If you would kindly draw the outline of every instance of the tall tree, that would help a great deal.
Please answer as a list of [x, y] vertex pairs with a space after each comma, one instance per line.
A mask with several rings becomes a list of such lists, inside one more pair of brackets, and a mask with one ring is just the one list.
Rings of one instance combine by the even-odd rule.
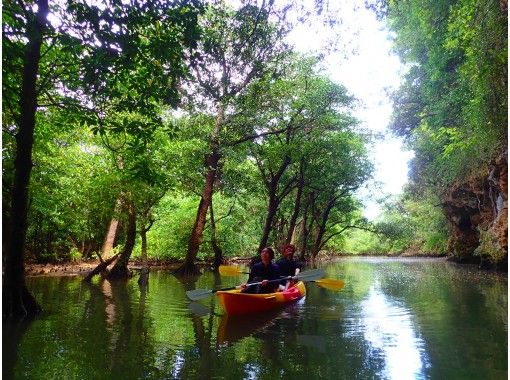
[[[358, 207], [352, 201], [354, 191], [371, 177], [372, 165], [368, 159], [365, 143], [367, 137], [355, 131], [348, 124], [342, 129], [323, 134], [313, 142], [313, 151], [308, 146], [308, 152], [314, 152], [308, 157], [304, 176], [306, 185], [305, 190], [303, 213], [304, 225], [302, 233], [302, 254], [309, 249], [313, 259], [336, 231], [337, 226], [350, 224], [351, 213]], [[314, 236], [310, 235], [314, 232]]]
[[304, 173], [306, 162], [304, 157], [301, 157], [299, 165], [299, 170], [297, 175], [296, 184], [296, 192], [294, 201], [293, 210], [290, 218], [288, 227], [287, 232], [284, 243], [288, 244], [292, 243], [292, 239], [294, 235], [297, 224], [298, 218], [301, 213], [302, 201], [303, 196], [303, 192], [305, 185], [304, 177]]
[[[268, 205], [264, 228], [259, 247], [260, 252], [267, 244], [279, 207], [290, 192], [296, 188], [302, 192], [303, 188], [302, 167], [308, 159], [305, 146], [309, 146], [311, 154], [315, 140], [324, 134], [347, 127], [356, 121], [346, 112], [354, 101], [347, 93], [345, 87], [334, 84], [326, 78], [314, 72], [316, 61], [312, 59], [296, 58], [289, 62], [285, 77], [265, 86], [264, 102], [257, 106], [256, 122], [259, 128], [274, 132], [258, 140], [252, 147], [252, 154], [257, 163], [268, 198]], [[296, 222], [297, 214], [292, 223]], [[301, 181], [301, 188], [297, 187]]]
[[[43, 41], [47, 28], [47, 18], [49, 9], [47, 0], [38, 0], [36, 13], [31, 9], [26, 9], [25, 29], [26, 33], [24, 36], [27, 40], [23, 62], [23, 70], [21, 91], [19, 99], [19, 107], [20, 113], [17, 120], [18, 128], [16, 136], [16, 156], [14, 166], [15, 170], [11, 204], [11, 224], [9, 244], [6, 254], [5, 275], [3, 290], [3, 314], [9, 317], [28, 315], [34, 315], [40, 311], [40, 307], [26, 287], [24, 277], [24, 250], [27, 225], [28, 191], [29, 182], [32, 165], [31, 161], [34, 131], [36, 124], [37, 98], [37, 79]], [[13, 12], [17, 10], [10, 8], [7, 12]], [[14, 19], [15, 13], [10, 15]], [[10, 29], [3, 32], [10, 33]]]
[[[131, 85], [136, 87], [135, 96], [144, 94], [145, 108], [155, 104], [153, 94], [161, 95], [161, 90], [165, 89], [163, 100], [175, 104], [178, 99], [178, 80], [187, 72], [184, 63], [185, 50], [194, 45], [198, 34], [196, 19], [200, 7], [197, 2], [178, 2], [154, 1], [142, 4], [121, 5], [117, 2], [103, 2], [95, 5], [79, 2], [60, 3], [52, 7], [52, 14], [57, 21], [50, 29], [48, 21], [49, 8], [47, 0], [38, 0], [33, 3], [10, 2], [4, 5], [3, 46], [10, 52], [2, 58], [13, 58], [3, 67], [6, 99], [4, 104], [8, 106], [9, 116], [3, 127], [16, 135], [16, 150], [13, 181], [11, 193], [12, 198], [8, 216], [11, 225], [7, 247], [4, 286], [4, 316], [35, 314], [40, 308], [27, 290], [24, 281], [24, 249], [27, 227], [28, 191], [31, 168], [31, 160], [38, 103], [43, 97], [53, 106], [76, 106], [80, 109], [87, 109], [92, 98], [98, 106], [101, 93], [112, 97], [114, 90], [123, 90]], [[120, 107], [133, 107], [135, 98], [125, 91], [115, 96]], [[135, 66], [143, 60], [152, 59], [153, 64], [144, 68]], [[153, 76], [165, 76], [167, 81], [153, 81]], [[104, 109], [95, 108], [96, 116], [101, 119]], [[150, 39], [151, 34], [157, 38]]]
[[204, 33], [196, 58], [192, 63], [193, 81], [188, 84], [190, 92], [188, 98], [191, 106], [214, 115], [214, 123], [208, 139], [208, 150], [204, 162], [204, 184], [194, 224], [189, 238], [186, 258], [178, 273], [195, 273], [197, 269], [194, 263], [202, 241], [208, 208], [211, 202], [219, 165], [222, 158], [222, 149], [232, 130], [232, 119], [236, 117], [235, 100], [244, 93], [247, 87], [258, 79], [275, 70], [275, 66], [287, 49], [282, 42], [283, 35], [282, 28], [277, 29], [278, 25], [270, 21], [275, 16], [273, 2], [263, 3], [260, 7], [249, 4], [233, 10], [222, 4], [209, 6], [201, 22]]
[[143, 238], [150, 223], [152, 209], [172, 185], [171, 174], [173, 169], [172, 164], [168, 158], [168, 154], [170, 137], [165, 127], [152, 126], [152, 119], [139, 114], [131, 113], [122, 115], [120, 122], [124, 125], [131, 123], [136, 123], [138, 128], [151, 130], [151, 133], [144, 137], [127, 135], [121, 140], [120, 145], [115, 144], [115, 154], [118, 164], [116, 168], [121, 178], [120, 185], [122, 202], [127, 218], [126, 241], [119, 258], [108, 275], [109, 279], [118, 278], [125, 279], [129, 277], [129, 272], [127, 266], [135, 244], [137, 219], [142, 223], [140, 232]]

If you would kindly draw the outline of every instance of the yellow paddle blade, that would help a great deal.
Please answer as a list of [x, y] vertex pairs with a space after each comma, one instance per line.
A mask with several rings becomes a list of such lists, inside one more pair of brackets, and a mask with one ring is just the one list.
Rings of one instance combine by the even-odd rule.
[[327, 279], [322, 279], [314, 281], [316, 283], [320, 286], [327, 289], [336, 291], [340, 290], [344, 287], [345, 283], [343, 280], [328, 279], [326, 278]]
[[237, 267], [235, 266], [220, 265], [222, 266], [219, 266], [219, 271], [220, 275], [225, 276], [236, 276], [244, 273]]

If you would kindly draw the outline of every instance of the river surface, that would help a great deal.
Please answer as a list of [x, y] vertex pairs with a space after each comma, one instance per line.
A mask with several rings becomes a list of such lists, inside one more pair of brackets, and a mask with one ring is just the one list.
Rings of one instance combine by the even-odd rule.
[[30, 323], [3, 324], [3, 379], [303, 379], [508, 379], [508, 353], [507, 276], [478, 271], [475, 267], [455, 265], [442, 259], [396, 259], [352, 258], [325, 265], [327, 277], [346, 280], [342, 291], [328, 290], [307, 282], [307, 296], [297, 303], [274, 314], [255, 315], [242, 318], [226, 318], [215, 296], [191, 303], [185, 296], [186, 290], [230, 286], [244, 282], [246, 277], [220, 277], [208, 272], [194, 279], [179, 279], [163, 271], [151, 272], [148, 289], [142, 291], [134, 278], [126, 284], [96, 280], [89, 284], [82, 283], [79, 277], [34, 277], [26, 279], [28, 286], [44, 309], [43, 314]]

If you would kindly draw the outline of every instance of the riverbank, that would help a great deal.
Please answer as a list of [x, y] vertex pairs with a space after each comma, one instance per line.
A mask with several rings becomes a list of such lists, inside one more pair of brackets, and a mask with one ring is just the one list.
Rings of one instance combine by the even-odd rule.
[[[100, 260], [90, 260], [86, 261], [61, 263], [48, 263], [44, 264], [32, 263], [25, 264], [25, 272], [26, 276], [78, 276], [82, 275], [84, 276], [94, 269], [100, 264]], [[149, 265], [151, 269], [165, 269], [172, 270], [177, 268], [180, 263], [173, 261], [150, 261]], [[130, 261], [127, 268], [132, 271], [138, 271], [143, 267], [139, 261]]]
[[[101, 263], [98, 259], [84, 261], [55, 263], [27, 263], [25, 266], [25, 276], [84, 276], [94, 269]], [[318, 259], [319, 262], [326, 262], [341, 258], [356, 257], [408, 258], [412, 257], [423, 258], [427, 257], [434, 258], [446, 257], [446, 255], [420, 254], [385, 255], [365, 254], [354, 255], [350, 254], [335, 255], [321, 254]], [[176, 260], [149, 260], [149, 265], [151, 269], [160, 269], [172, 271], [178, 268], [181, 262]], [[251, 260], [249, 257], [234, 257], [229, 259], [229, 264], [248, 265]], [[139, 271], [142, 267], [140, 260], [129, 260], [128, 269], [134, 272]], [[212, 263], [200, 262], [196, 265], [203, 266], [210, 266]]]

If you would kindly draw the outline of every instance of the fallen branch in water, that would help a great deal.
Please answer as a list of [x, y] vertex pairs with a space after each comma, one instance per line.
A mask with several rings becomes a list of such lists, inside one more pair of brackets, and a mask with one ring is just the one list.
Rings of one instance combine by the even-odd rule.
[[118, 253], [113, 256], [105, 261], [104, 262], [100, 256], [101, 263], [88, 274], [87, 275], [83, 280], [84, 281], [89, 282], [92, 278], [94, 276], [104, 271], [112, 262], [116, 260], [119, 254], [120, 253]]

